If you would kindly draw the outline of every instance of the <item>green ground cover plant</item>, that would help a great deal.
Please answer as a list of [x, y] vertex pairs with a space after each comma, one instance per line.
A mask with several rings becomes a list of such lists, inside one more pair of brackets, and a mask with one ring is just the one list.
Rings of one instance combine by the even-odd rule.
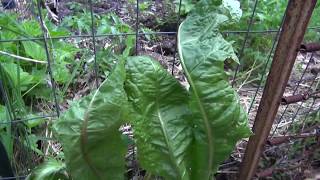
[[[54, 103], [52, 91], [52, 87], [48, 73], [47, 58], [43, 41], [36, 38], [42, 38], [43, 34], [38, 21], [33, 18], [25, 19], [19, 19], [17, 14], [9, 13], [0, 13], [0, 39], [7, 42], [0, 43], [1, 58], [0, 59], [0, 82], [7, 97], [1, 100], [0, 111], [0, 137], [6, 148], [9, 156], [14, 163], [14, 147], [18, 140], [23, 144], [21, 145], [40, 156], [45, 156], [37, 143], [42, 140], [42, 136], [38, 129], [43, 126], [46, 119], [43, 118], [21, 122], [16, 124], [6, 123], [14, 120], [27, 119], [42, 116], [43, 110], [48, 114], [52, 114], [56, 113], [52, 107]], [[51, 38], [48, 42], [52, 73], [56, 89], [58, 103], [63, 103], [67, 94], [68, 89], [75, 85], [77, 76], [80, 76], [88, 71], [92, 71], [94, 62], [89, 60], [94, 58], [89, 49], [83, 49], [76, 43]], [[99, 60], [100, 70], [105, 72], [106, 77], [112, 68], [117, 56], [128, 55], [132, 52], [135, 40], [134, 36], [124, 37], [115, 38], [109, 46], [98, 50], [97, 57]], [[132, 32], [131, 28], [113, 13], [102, 16], [97, 16], [97, 29], [96, 34], [116, 34], [122, 32]], [[70, 36], [73, 32], [77, 33], [73, 26], [63, 23], [56, 25], [47, 19], [45, 19], [45, 23], [49, 37]], [[79, 30], [89, 29], [91, 24], [84, 24]], [[75, 59], [78, 54], [83, 54], [78, 61]], [[22, 40], [27, 38], [34, 38], [36, 39], [28, 41]], [[81, 69], [84, 65], [88, 66], [87, 70]], [[120, 44], [125, 44], [122, 48], [116, 46]], [[46, 107], [46, 109], [39, 109], [39, 106]], [[87, 35], [91, 31], [85, 31]], [[102, 42], [102, 38], [97, 40]], [[15, 168], [18, 172], [20, 168]], [[17, 41], [8, 41], [13, 39]]]
[[[263, 70], [267, 62], [276, 33], [250, 33], [247, 43], [240, 59], [241, 63], [239, 75], [237, 79], [238, 85], [243, 86], [238, 83], [252, 84], [258, 83], [262, 76], [264, 75]], [[261, 0], [263, 1], [258, 1], [251, 31], [259, 31], [278, 30], [281, 24], [281, 21], [287, 5], [287, 1], [275, 0]], [[236, 30], [246, 31], [254, 8], [255, 0], [240, 0], [241, 8], [243, 11], [243, 15], [239, 22], [239, 23], [229, 26], [227, 30]], [[233, 46], [236, 52], [239, 54], [242, 48], [245, 35], [246, 34], [243, 33], [239, 34], [225, 34], [224, 36], [228, 41], [233, 42]], [[181, 14], [184, 15], [188, 14], [199, 0], [181, 0]], [[319, 27], [320, 25], [318, 19], [320, 18], [319, 3], [318, 3], [312, 17], [309, 27]], [[305, 36], [305, 41], [313, 41], [319, 37], [319, 30], [309, 30]], [[174, 0], [176, 12], [178, 12], [180, 0]], [[231, 63], [230, 69], [230, 73], [233, 73], [236, 65], [235, 63]], [[270, 61], [268, 67], [270, 67]]]
[[[53, 79], [57, 86], [58, 103], [64, 105], [68, 103], [67, 109], [54, 124], [52, 129], [63, 150], [56, 156], [45, 155], [38, 145], [42, 138], [39, 132], [46, 119], [32, 120], [13, 124], [4, 122], [35, 117], [42, 111], [36, 105], [40, 103], [46, 107], [46, 113], [52, 113], [53, 99], [46, 61], [47, 57], [42, 40], [18, 41], [22, 38], [43, 38], [43, 33], [38, 21], [33, 18], [21, 19], [15, 14], [0, 13], [0, 40], [19, 39], [12, 42], [0, 43], [0, 81], [7, 95], [5, 104], [0, 102], [0, 138], [5, 145], [12, 162], [14, 162], [14, 145], [18, 139], [31, 152], [41, 157], [44, 163], [35, 169], [26, 179], [125, 179], [126, 165], [125, 157], [129, 143], [128, 138], [119, 131], [120, 126], [127, 123], [132, 124], [134, 135], [134, 142], [137, 148], [139, 165], [148, 172], [145, 177], [160, 176], [166, 179], [208, 179], [213, 177], [219, 166], [229, 155], [239, 140], [248, 137], [251, 133], [248, 127], [247, 116], [240, 104], [238, 95], [228, 83], [236, 65], [241, 61], [240, 72], [236, 82], [246, 84], [256, 84], [263, 74], [262, 70], [266, 62], [275, 34], [250, 34], [244, 52], [239, 61], [238, 57], [244, 40], [244, 34], [226, 34], [226, 30], [246, 30], [255, 0], [182, 0], [181, 15], [182, 22], [178, 30], [178, 53], [183, 72], [190, 86], [185, 87], [164, 69], [158, 61], [146, 56], [133, 56], [135, 48], [136, 35], [105, 37], [100, 37], [105, 34], [116, 35], [122, 33], [135, 34], [134, 29], [114, 13], [94, 13], [94, 32], [96, 36], [97, 61], [101, 84], [89, 94], [77, 100], [70, 102], [67, 95], [71, 87], [76, 85], [77, 78], [94, 71], [94, 57], [92, 40], [88, 38], [83, 41], [77, 38], [65, 40], [49, 39], [49, 53], [52, 60]], [[54, 24], [48, 19], [44, 20], [50, 37], [77, 35], [92, 35], [90, 11], [83, 4], [70, 2], [69, 7], [74, 13], [64, 17], [60, 23]], [[276, 0], [261, 0], [258, 4], [252, 27], [253, 32], [274, 29], [279, 27], [287, 2]], [[156, 17], [155, 27], [144, 27], [143, 23], [139, 24], [141, 33], [152, 33], [168, 21], [176, 23], [179, 0], [175, 0], [173, 6], [171, 1], [165, 1], [165, 7], [177, 6], [169, 11], [175, 14], [167, 18]], [[152, 1], [143, 1], [140, 6], [141, 14], [148, 14], [153, 7]], [[310, 26], [319, 26], [320, 11], [315, 10]], [[319, 35], [319, 31], [309, 31], [306, 35], [306, 40], [314, 40]], [[308, 125], [318, 122], [319, 113], [310, 115], [307, 120]], [[157, 39], [156, 35], [148, 34], [144, 38], [149, 41]], [[28, 58], [29, 60], [15, 58], [11, 55]], [[51, 124], [46, 124], [46, 129], [51, 130]], [[297, 148], [302, 148], [301, 142], [297, 142]], [[136, 1], [129, 1], [134, 8]]]
[[233, 0], [213, 1], [201, 0], [179, 28], [179, 53], [183, 68], [190, 85], [189, 90], [184, 87], [155, 60], [146, 56], [122, 57], [110, 75], [100, 86], [97, 90], [75, 102], [70, 107], [53, 126], [55, 132], [64, 149], [65, 162], [69, 176], [75, 179], [124, 179], [125, 163], [124, 158], [127, 146], [119, 130], [120, 126], [127, 122], [133, 124], [136, 144], [138, 149], [138, 159], [142, 167], [152, 174], [164, 177], [166, 179], [209, 179], [217, 170], [218, 166], [232, 151], [237, 141], [250, 135], [246, 114], [240, 105], [238, 96], [229, 84], [228, 76], [224, 70], [224, 61], [228, 59], [238, 61], [231, 44], [223, 38], [219, 30], [223, 26], [237, 22], [240, 18], [242, 13], [238, 2]]

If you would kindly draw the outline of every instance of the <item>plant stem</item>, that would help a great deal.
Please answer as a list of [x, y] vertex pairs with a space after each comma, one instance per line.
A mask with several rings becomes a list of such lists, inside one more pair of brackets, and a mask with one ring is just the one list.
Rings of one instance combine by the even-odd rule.
[[18, 59], [31, 62], [43, 64], [47, 64], [47, 62], [45, 61], [37, 60], [29, 58], [16, 55], [6, 52], [2, 51], [0, 51], [0, 54], [5, 55]]

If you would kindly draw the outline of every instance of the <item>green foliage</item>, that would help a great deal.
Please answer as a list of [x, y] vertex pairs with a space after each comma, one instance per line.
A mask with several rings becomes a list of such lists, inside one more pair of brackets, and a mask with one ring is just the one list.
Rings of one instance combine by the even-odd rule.
[[91, 32], [91, 24], [92, 24], [91, 20], [91, 16], [90, 12], [84, 10], [80, 15], [80, 13], [76, 15], [72, 16], [68, 16], [64, 18], [61, 25], [65, 27], [71, 28], [72, 31], [76, 31], [78, 33], [76, 34], [81, 34]]
[[42, 164], [36, 168], [34, 170], [29, 176], [27, 176], [26, 180], [58, 180], [56, 179], [63, 180], [68, 180], [70, 179], [67, 174], [66, 172], [66, 168], [65, 164], [59, 161], [52, 159], [48, 159]]
[[[273, 43], [276, 33], [267, 33], [259, 34], [251, 33], [241, 58], [241, 67], [238, 81], [249, 81], [243, 83], [256, 83], [264, 73], [262, 73]], [[252, 31], [278, 30], [287, 5], [288, 1], [274, 0], [259, 0], [258, 2], [256, 11], [253, 20]], [[253, 10], [254, 4], [256, 0], [241, 0], [241, 7], [243, 11], [243, 15], [239, 23], [229, 26], [228, 25], [228, 30], [239, 30], [243, 31], [247, 30], [248, 26]], [[245, 36], [245, 32], [240, 34], [229, 34], [225, 37], [231, 42], [232, 42], [236, 52], [240, 51], [242, 47]], [[195, 6], [197, 0], [182, 0], [181, 13], [183, 15], [188, 14]], [[320, 3], [317, 3], [316, 7], [313, 13], [309, 27], [319, 27], [320, 23], [318, 20], [320, 17]], [[305, 35], [305, 41], [314, 41], [314, 39], [319, 39], [319, 30], [309, 30]], [[178, 7], [180, 0], [175, 0], [174, 2], [176, 6], [175, 10], [178, 11]], [[232, 69], [234, 69], [237, 64], [233, 63]], [[253, 72], [246, 73], [251, 70]]]
[[[94, 27], [96, 36], [107, 35], [115, 35], [110, 42], [108, 42], [101, 47], [101, 45], [96, 47], [97, 49], [97, 62], [100, 67], [107, 77], [113, 68], [119, 56], [127, 56], [131, 55], [135, 44], [135, 36], [133, 35], [122, 36], [118, 34], [129, 33], [129, 34], [134, 33], [131, 27], [127, 24], [119, 17], [115, 14], [111, 13], [100, 15], [94, 13]], [[82, 34], [91, 35], [92, 31], [91, 26], [92, 26], [91, 15], [87, 10], [84, 10], [82, 5], [78, 3], [74, 2], [70, 2], [70, 8], [76, 12], [73, 15], [65, 17], [60, 25], [69, 29], [77, 34]], [[96, 37], [97, 41], [105, 39], [105, 37]]]
[[[3, 63], [2, 66], [4, 71], [9, 75], [14, 87], [16, 87], [20, 86], [21, 91], [23, 91], [27, 90], [29, 86], [36, 83], [36, 82], [33, 76], [30, 74], [26, 72], [19, 66], [17, 64], [8, 62], [9, 63]], [[16, 72], [19, 71], [19, 74]]]
[[[7, 124], [1, 124], [0, 127], [0, 139], [3, 144], [5, 147], [8, 154], [9, 158], [11, 158], [13, 154], [13, 139], [11, 136], [11, 124], [9, 123]], [[9, 90], [13, 89], [11, 84], [6, 85], [9, 81], [10, 83], [10, 78], [6, 72], [5, 72], [0, 63], [0, 79], [1, 81], [0, 92], [3, 97], [1, 97], [1, 103], [7, 103], [9, 97], [13, 96], [13, 94], [9, 94], [6, 93], [10, 91]], [[0, 105], [0, 111], [1, 123], [5, 123], [9, 120], [13, 119], [12, 109], [12, 105], [10, 104], [5, 106]], [[7, 94], [6, 97], [2, 94]], [[13, 90], [13, 93], [16, 92]]]
[[140, 10], [143, 11], [147, 10], [149, 7], [151, 3], [147, 1], [143, 2], [140, 4], [139, 5]]
[[[142, 2], [139, 2], [139, 10], [142, 11], [142, 12], [147, 10], [151, 4], [152, 1], [148, 0], [146, 0]], [[137, 1], [135, 0], [129, 0], [127, 1], [133, 5], [136, 5], [137, 3]]]
[[79, 102], [75, 102], [71, 107], [54, 126], [54, 129], [63, 146], [67, 167], [74, 179], [122, 179], [125, 166], [124, 157], [126, 150], [126, 145], [122, 141], [119, 130], [120, 126], [123, 122], [126, 103], [127, 99], [123, 87], [125, 76], [124, 65], [122, 60], [117, 66], [112, 75], [105, 81], [101, 85], [98, 90], [88, 96], [82, 98]]
[[121, 124], [127, 121], [133, 124], [135, 138], [138, 151], [138, 158], [143, 168], [155, 175], [159, 175], [167, 179], [209, 179], [216, 171], [219, 165], [230, 153], [238, 140], [250, 135], [246, 114], [240, 105], [238, 96], [228, 83], [228, 78], [223, 66], [225, 59], [238, 60], [230, 43], [223, 38], [219, 31], [219, 27], [239, 20], [241, 13], [238, 2], [234, 0], [224, 0], [221, 5], [202, 0], [188, 17], [181, 25], [179, 31], [179, 52], [183, 68], [190, 86], [188, 90], [181, 86], [157, 61], [145, 56], [129, 57], [126, 62], [122, 59], [111, 74], [108, 79], [104, 81], [97, 91], [72, 104], [70, 109], [55, 123], [54, 128], [58, 138], [62, 143], [65, 155], [67, 167], [73, 179], [122, 179], [124, 172], [124, 156], [126, 149], [126, 144], [121, 139], [119, 128]]
[[[11, 136], [11, 124], [1, 124], [0, 127], [0, 139], [6, 149], [6, 151], [8, 154], [9, 159], [11, 159], [13, 156], [13, 139]], [[6, 123], [6, 120], [11, 118], [8, 115], [8, 108], [7, 108], [4, 106], [0, 105], [0, 123]]]
[[[105, 34], [111, 34], [115, 35], [123, 33], [132, 33], [134, 32], [130, 26], [124, 22], [116, 15], [112, 13], [109, 14], [101, 17], [100, 23], [98, 24], [97, 33], [98, 35]], [[131, 52], [135, 44], [135, 36], [129, 35], [127, 36], [117, 36], [114, 40], [106, 49], [112, 50], [116, 55], [121, 55], [128, 56], [133, 53]], [[119, 46], [119, 44], [121, 45], [123, 46]]]
[[[123, 22], [121, 18], [119, 18], [116, 14], [112, 13], [105, 14], [103, 15], [99, 15], [94, 13], [94, 27], [96, 30], [95, 34], [99, 35], [104, 34], [113, 34], [128, 33], [133, 32], [130, 26]], [[91, 13], [83, 8], [77, 12], [73, 15], [65, 17], [62, 22], [60, 26], [68, 28], [72, 31], [75, 31], [77, 35], [78, 34], [90, 34], [91, 32], [92, 21], [91, 18]], [[69, 4], [78, 4], [74, 2], [73, 2]]]
[[[263, 74], [263, 70], [268, 58], [276, 33], [251, 33], [246, 44], [244, 52], [241, 58], [241, 64], [240, 75], [238, 80], [242, 81], [245, 79], [252, 83], [256, 83], [260, 78]], [[285, 11], [288, 1], [274, 0], [259, 0], [258, 2], [256, 11], [253, 20], [252, 31], [278, 30], [281, 24], [281, 21]], [[241, 7], [243, 10], [243, 16], [238, 24], [231, 26], [231, 30], [247, 30], [250, 18], [251, 18], [255, 1], [256, 0], [241, 0]], [[240, 35], [238, 34], [231, 34], [226, 38], [230, 41], [234, 41], [234, 47], [237, 53], [241, 50], [245, 36], [245, 32]], [[320, 16], [319, 12], [319, 3], [318, 3], [312, 17], [310, 22], [309, 27], [314, 26], [320, 26], [320, 24], [318, 20]], [[305, 41], [314, 41], [314, 39], [318, 39], [319, 34], [319, 30], [309, 30], [305, 35]], [[251, 70], [253, 72], [246, 73]], [[252, 66], [253, 63], [256, 66]], [[268, 64], [270, 67], [271, 63]]]
[[[262, 75], [262, 70], [267, 60], [268, 55], [270, 51], [274, 39], [275, 33], [267, 34], [255, 34], [251, 33], [248, 40], [244, 51], [241, 58], [241, 72], [245, 72], [244, 73], [253, 68], [255, 70], [252, 74], [252, 78], [257, 76]], [[253, 18], [253, 23], [251, 31], [277, 30], [279, 27], [287, 5], [287, 1], [271, 0], [268, 1], [264, 0], [262, 1], [258, 1], [257, 8], [255, 14]], [[240, 21], [239, 24], [231, 26], [231, 30], [246, 30], [248, 27], [250, 19], [252, 15], [255, 0], [245, 0], [247, 1], [242, 1], [241, 6], [243, 10], [243, 16]], [[226, 38], [230, 41], [234, 41], [234, 47], [237, 52], [241, 50], [245, 36], [245, 33], [240, 36], [238, 34], [229, 36]], [[242, 80], [247, 78], [245, 74], [241, 79]], [[256, 67], [252, 67], [252, 63], [256, 65]]]
[[134, 110], [132, 117], [130, 118], [133, 125], [138, 149], [138, 159], [142, 166], [151, 173], [163, 176], [166, 179], [188, 179], [186, 155], [186, 151], [192, 140], [192, 135], [191, 126], [188, 117], [189, 113], [188, 104], [188, 96], [187, 92], [174, 77], [169, 74], [158, 62], [148, 57], [133, 57], [128, 59], [127, 66], [127, 73], [126, 90], [128, 95], [129, 101], [132, 105]]
[[[66, 164], [50, 159], [36, 169], [27, 179], [91, 179], [124, 179], [125, 163], [124, 158], [127, 146], [133, 141], [119, 132], [119, 126], [126, 122], [133, 124], [136, 145], [138, 149], [138, 159], [142, 167], [152, 174], [161, 176], [167, 179], [209, 179], [216, 171], [218, 166], [230, 153], [238, 140], [250, 136], [246, 114], [240, 105], [238, 96], [228, 83], [228, 75], [224, 70], [225, 61], [231, 62], [234, 67], [239, 62], [234, 51], [239, 52], [244, 40], [242, 35], [223, 35], [219, 32], [226, 29], [239, 30], [246, 30], [255, 0], [240, 0], [243, 11], [243, 17], [237, 0], [182, 0], [181, 14], [188, 17], [180, 26], [178, 43], [181, 63], [191, 88], [184, 88], [156, 61], [148, 57], [132, 57], [136, 36], [113, 36], [112, 40], [99, 36], [105, 34], [116, 35], [123, 33], [133, 34], [134, 30], [119, 17], [112, 13], [102, 15], [94, 13], [94, 26], [97, 43], [97, 62], [107, 78], [95, 92], [73, 103], [68, 111], [64, 113], [54, 126], [55, 133], [63, 146]], [[31, 101], [42, 99], [50, 104], [52, 99], [47, 66], [16, 59], [9, 56], [0, 55], [0, 79], [4, 84], [9, 100], [7, 107], [0, 105], [0, 123], [18, 118], [32, 118], [36, 116]], [[57, 90], [61, 101], [76, 76], [87, 70], [80, 69], [84, 65], [92, 67], [93, 57], [90, 49], [81, 50], [70, 42], [51, 39], [49, 43], [49, 54], [52, 60], [53, 77], [58, 86]], [[253, 82], [261, 77], [261, 69], [265, 62], [275, 35], [250, 34], [242, 59], [240, 79], [248, 79], [252, 74], [257, 79], [249, 79]], [[70, 7], [76, 14], [65, 17], [60, 25], [56, 25], [45, 19], [49, 36], [91, 35], [91, 15], [82, 4], [71, 2]], [[14, 14], [0, 13], [0, 39], [5, 40], [36, 37], [42, 37], [43, 33], [38, 21], [34, 19], [21, 20]], [[38, 155], [43, 156], [36, 143], [42, 138], [33, 134], [33, 130], [44, 122], [44, 118], [20, 123], [15, 127], [10, 124], [0, 124], [0, 137], [12, 158], [14, 141], [12, 131], [16, 128], [22, 133], [21, 137], [26, 138], [21, 142]], [[263, 0], [258, 3], [256, 14], [253, 20], [253, 30], [266, 30], [278, 28], [288, 1], [270, 0]], [[0, 50], [11, 54], [46, 62], [47, 57], [42, 40], [0, 43]], [[156, 16], [156, 20], [159, 25], [175, 23], [177, 18], [175, 14], [163, 20]], [[320, 11], [315, 10], [310, 26], [319, 26]], [[144, 1], [139, 4], [142, 12], [150, 8], [151, 1]], [[307, 118], [306, 125], [318, 123], [319, 113], [312, 115], [316, 120]], [[306, 35], [307, 40], [315, 39], [320, 32], [310, 31]], [[80, 62], [74, 62], [75, 55], [80, 51], [83, 56]], [[153, 30], [141, 27], [141, 32], [151, 32]], [[176, 13], [180, 0], [174, 0]], [[155, 39], [153, 35], [146, 35], [147, 40]], [[254, 72], [247, 73], [247, 69], [254, 69]], [[301, 150], [301, 145], [296, 143], [297, 149]], [[82, 59], [90, 59], [84, 63]], [[135, 4], [135, 0], [128, 1]], [[101, 43], [105, 43], [102, 49]]]
[[[1, 121], [10, 121], [14, 119], [24, 119], [37, 117], [37, 110], [33, 103], [40, 100], [43, 105], [47, 103], [52, 105], [52, 92], [46, 64], [40, 64], [13, 58], [12, 56], [0, 55], [1, 71], [1, 79], [9, 95], [8, 99], [10, 100], [9, 104], [2, 113]], [[81, 50], [73, 44], [65, 41], [51, 39], [48, 44], [54, 80], [57, 85], [58, 102], [62, 102], [68, 89], [72, 84], [75, 77], [84, 71], [80, 68], [85, 63], [74, 61], [75, 55], [79, 52], [84, 54], [83, 58], [91, 59], [88, 56], [91, 50], [87, 49]], [[38, 21], [32, 19], [18, 20], [17, 14], [0, 13], [0, 40], [7, 40], [38, 37], [42, 38], [43, 33]], [[10, 54], [33, 59], [45, 62], [47, 61], [47, 57], [42, 40], [32, 40], [28, 41], [16, 41], [1, 43], [0, 50]], [[101, 50], [102, 54], [98, 58], [99, 64], [104, 65], [103, 62], [107, 63], [108, 68], [104, 70], [108, 76], [108, 72], [112, 70], [117, 56], [127, 56], [131, 54], [135, 41], [135, 36], [130, 36], [126, 37], [118, 37], [105, 49]], [[131, 28], [118, 17], [114, 14], [100, 16], [96, 15], [97, 29], [97, 33], [107, 33], [111, 34], [128, 33], [132, 32]], [[34, 129], [43, 123], [45, 119], [37, 119], [19, 123], [26, 128], [25, 133], [26, 141], [30, 141], [32, 144], [24, 144], [39, 155], [42, 155], [35, 142], [39, 138], [33, 135]], [[4, 125], [0, 125], [0, 137], [5, 144], [11, 157], [13, 154], [13, 132], [10, 123]], [[50, 36], [66, 36], [72, 34], [65, 26], [69, 27], [63, 23], [58, 26], [54, 24], [47, 19], [44, 20]], [[80, 31], [90, 32], [91, 20], [88, 12], [85, 16], [77, 17], [83, 25], [79, 24]], [[104, 56], [103, 52], [113, 52], [112, 57]], [[125, 44], [122, 49], [117, 49], [119, 44]], [[93, 67], [93, 62], [86, 62], [89, 66]], [[63, 87], [61, 91], [59, 87]], [[110, 61], [103, 61], [106, 59]]]
[[[124, 161], [125, 145], [118, 130], [124, 119], [129, 119], [133, 123], [138, 151], [138, 158], [141, 163], [142, 167], [154, 174], [163, 176], [167, 179], [190, 179], [200, 177], [207, 178], [215, 171], [205, 169], [201, 164], [207, 163], [202, 161], [208, 157], [203, 152], [208, 151], [207, 143], [199, 137], [208, 138], [202, 133], [206, 130], [201, 123], [195, 121], [203, 121], [204, 115], [198, 114], [197, 109], [191, 115], [193, 104], [192, 91], [188, 93], [158, 62], [148, 57], [128, 57], [126, 68], [127, 79], [124, 83], [124, 69], [120, 70], [124, 62], [119, 63], [116, 69], [94, 94], [85, 97], [78, 102], [74, 102], [70, 109], [66, 112], [54, 126], [55, 131], [63, 145], [67, 166], [73, 178], [77, 179], [88, 178], [102, 179], [110, 177], [109, 171], [113, 171], [113, 178], [120, 178], [124, 172]], [[220, 97], [216, 97], [214, 104], [211, 99], [205, 104], [219, 105], [224, 108], [230, 106], [225, 111], [218, 109], [215, 113], [221, 117], [211, 117], [215, 135], [212, 141], [220, 144], [212, 149], [216, 163], [221, 162], [232, 149], [236, 141], [250, 134], [246, 121], [246, 114], [240, 107], [233, 90], [223, 89], [232, 94], [223, 93], [217, 96], [227, 95], [223, 102]], [[202, 153], [194, 154], [201, 144]], [[128, 106], [125, 98], [127, 93], [129, 106]], [[233, 129], [229, 133], [225, 133], [229, 129]], [[107, 158], [109, 163], [104, 163]], [[125, 93], [123, 88], [125, 83]]]
[[200, 0], [181, 0], [181, 7], [178, 6], [180, 6], [180, 0], [174, 0], [175, 8], [175, 10], [178, 14], [179, 10], [179, 7], [180, 9], [180, 14], [183, 15], [187, 15], [195, 6], [195, 4]]
[[[47, 64], [41, 64], [23, 60], [23, 57], [34, 59], [40, 61], [46, 62], [47, 58], [43, 42], [38, 40], [28, 41], [8, 41], [11, 40], [38, 37], [42, 37], [42, 31], [37, 21], [33, 19], [19, 20], [17, 15], [8, 13], [0, 13], [0, 40], [9, 40], [0, 44], [0, 51], [11, 54], [11, 56], [0, 54], [0, 79], [5, 91], [8, 96], [4, 109], [5, 115], [1, 115], [0, 123], [8, 123], [0, 125], [0, 135], [1, 141], [5, 144], [10, 158], [13, 160], [13, 147], [18, 136], [24, 149], [42, 156], [43, 154], [36, 143], [40, 138], [33, 134], [35, 128], [44, 123], [44, 119], [39, 119], [22, 122], [11, 125], [10, 121], [20, 119], [34, 118], [38, 112], [33, 103], [40, 99], [45, 100], [43, 103], [51, 103], [52, 99], [51, 94], [51, 89], [48, 85]], [[69, 43], [55, 40], [49, 41], [49, 52], [53, 61], [52, 66], [54, 78], [58, 84], [66, 81], [70, 73], [66, 65], [72, 63], [72, 59], [75, 53], [79, 51], [75, 46]], [[70, 33], [64, 29], [56, 26], [46, 19], [45, 22], [50, 35], [67, 35]], [[14, 55], [20, 56], [21, 58], [13, 58]], [[42, 94], [38, 92], [49, 92], [46, 94]]]
[[[33, 20], [25, 20], [20, 22], [12, 18], [16, 15], [8, 14], [2, 14], [1, 12], [0, 17], [0, 27], [4, 29], [2, 30], [0, 36], [2, 40], [11, 39], [21, 38], [38, 37], [42, 37], [42, 32], [39, 26], [37, 21]], [[64, 83], [69, 74], [69, 70], [67, 69], [66, 65], [71, 63], [71, 59], [78, 50], [71, 44], [65, 42], [54, 40], [48, 45], [51, 45], [50, 49], [54, 48], [50, 54], [51, 58], [55, 60], [53, 66], [53, 67], [57, 66], [59, 68], [53, 68], [54, 78], [59, 83]], [[40, 41], [23, 41], [21, 42], [15, 42], [1, 43], [0, 48], [1, 50], [12, 54], [16, 54], [20, 56], [26, 57], [45, 62], [47, 58], [43, 43]], [[43, 80], [46, 73], [46, 67], [43, 65], [39, 65], [35, 67], [32, 63], [19, 60], [19, 65], [21, 69], [25, 74], [30, 76], [30, 79], [38, 79], [43, 81], [41, 82], [34, 82], [29, 84], [29, 88], [33, 87], [35, 84], [36, 86], [47, 83]], [[63, 28], [60, 28], [54, 25], [50, 22], [46, 21], [47, 26], [50, 35], [66, 35], [70, 34]], [[17, 63], [16, 60], [11, 57], [7, 56], [3, 56], [4, 58], [0, 60], [5, 63]], [[64, 78], [58, 77], [63, 75]]]
[[246, 114], [239, 103], [239, 98], [229, 84], [228, 77], [224, 70], [224, 60], [231, 59], [237, 62], [238, 61], [231, 44], [225, 40], [219, 32], [219, 27], [239, 20], [242, 14], [238, 2], [230, 0], [231, 1], [222, 1], [222, 5], [217, 6], [211, 1], [200, 1], [194, 10], [180, 26], [178, 34], [178, 48], [182, 65], [190, 86], [191, 99], [190, 106], [195, 118], [193, 122], [197, 128], [193, 131], [198, 139], [194, 143], [192, 151], [193, 157], [192, 162], [194, 162], [191, 167], [194, 171], [192, 179], [207, 179], [213, 171], [217, 170], [218, 166], [231, 151], [238, 140], [249, 135], [250, 131], [247, 127], [247, 119]]
[[46, 54], [45, 49], [44, 49], [42, 44], [40, 44], [30, 41], [24, 41], [26, 42], [22, 42], [22, 44], [24, 48], [26, 55], [34, 59], [45, 61], [46, 59]]

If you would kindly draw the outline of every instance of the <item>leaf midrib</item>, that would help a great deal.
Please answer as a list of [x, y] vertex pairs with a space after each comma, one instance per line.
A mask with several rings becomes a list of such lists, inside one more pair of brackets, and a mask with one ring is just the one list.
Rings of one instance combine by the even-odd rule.
[[89, 113], [93, 103], [96, 97], [99, 92], [100, 87], [102, 87], [106, 82], [105, 80], [101, 85], [96, 91], [93, 96], [88, 106], [87, 110], [84, 115], [83, 124], [81, 129], [80, 138], [80, 146], [81, 154], [84, 160], [87, 164], [88, 166], [99, 179], [103, 179], [100, 177], [102, 177], [98, 171], [95, 167], [87, 153], [86, 146], [88, 138], [87, 129], [89, 121]]
[[178, 51], [180, 56], [181, 62], [183, 68], [187, 78], [189, 81], [190, 86], [193, 90], [193, 92], [196, 98], [198, 105], [200, 109], [200, 113], [202, 114], [205, 126], [206, 133], [208, 138], [208, 172], [211, 172], [212, 170], [213, 148], [212, 137], [212, 133], [211, 128], [207, 114], [204, 109], [203, 104], [199, 97], [199, 94], [196, 88], [192, 78], [187, 69], [185, 64], [181, 47], [182, 42], [181, 44], [180, 39], [181, 41], [180, 34], [181, 28], [184, 23], [185, 22], [182, 22], [178, 30]]
[[[161, 130], [165, 138], [165, 141], [169, 150], [170, 161], [171, 160], [173, 162], [174, 166], [175, 169], [178, 173], [180, 177], [181, 180], [182, 178], [182, 174], [179, 174], [181, 173], [178, 165], [176, 161], [176, 158], [173, 156], [174, 154], [173, 150], [169, 142], [168, 133], [167, 135], [166, 127], [165, 123], [162, 117], [161, 110], [160, 112], [159, 100], [158, 96], [156, 96], [155, 105], [156, 105], [157, 115], [161, 125]], [[154, 71], [156, 71], [156, 66], [155, 68], [154, 62], [149, 59], [148, 59], [151, 63], [153, 67]], [[159, 87], [156, 87], [157, 91], [159, 91]], [[159, 94], [159, 92], [156, 93]], [[156, 86], [158, 85], [157, 83]]]

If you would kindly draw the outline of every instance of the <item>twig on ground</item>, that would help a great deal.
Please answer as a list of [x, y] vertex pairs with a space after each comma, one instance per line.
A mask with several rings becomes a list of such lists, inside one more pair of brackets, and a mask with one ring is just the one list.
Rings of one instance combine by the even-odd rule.
[[29, 58], [16, 55], [6, 52], [2, 51], [0, 51], [0, 54], [12, 57], [18, 59], [31, 62], [43, 64], [47, 64], [47, 62], [45, 61], [38, 60]]

